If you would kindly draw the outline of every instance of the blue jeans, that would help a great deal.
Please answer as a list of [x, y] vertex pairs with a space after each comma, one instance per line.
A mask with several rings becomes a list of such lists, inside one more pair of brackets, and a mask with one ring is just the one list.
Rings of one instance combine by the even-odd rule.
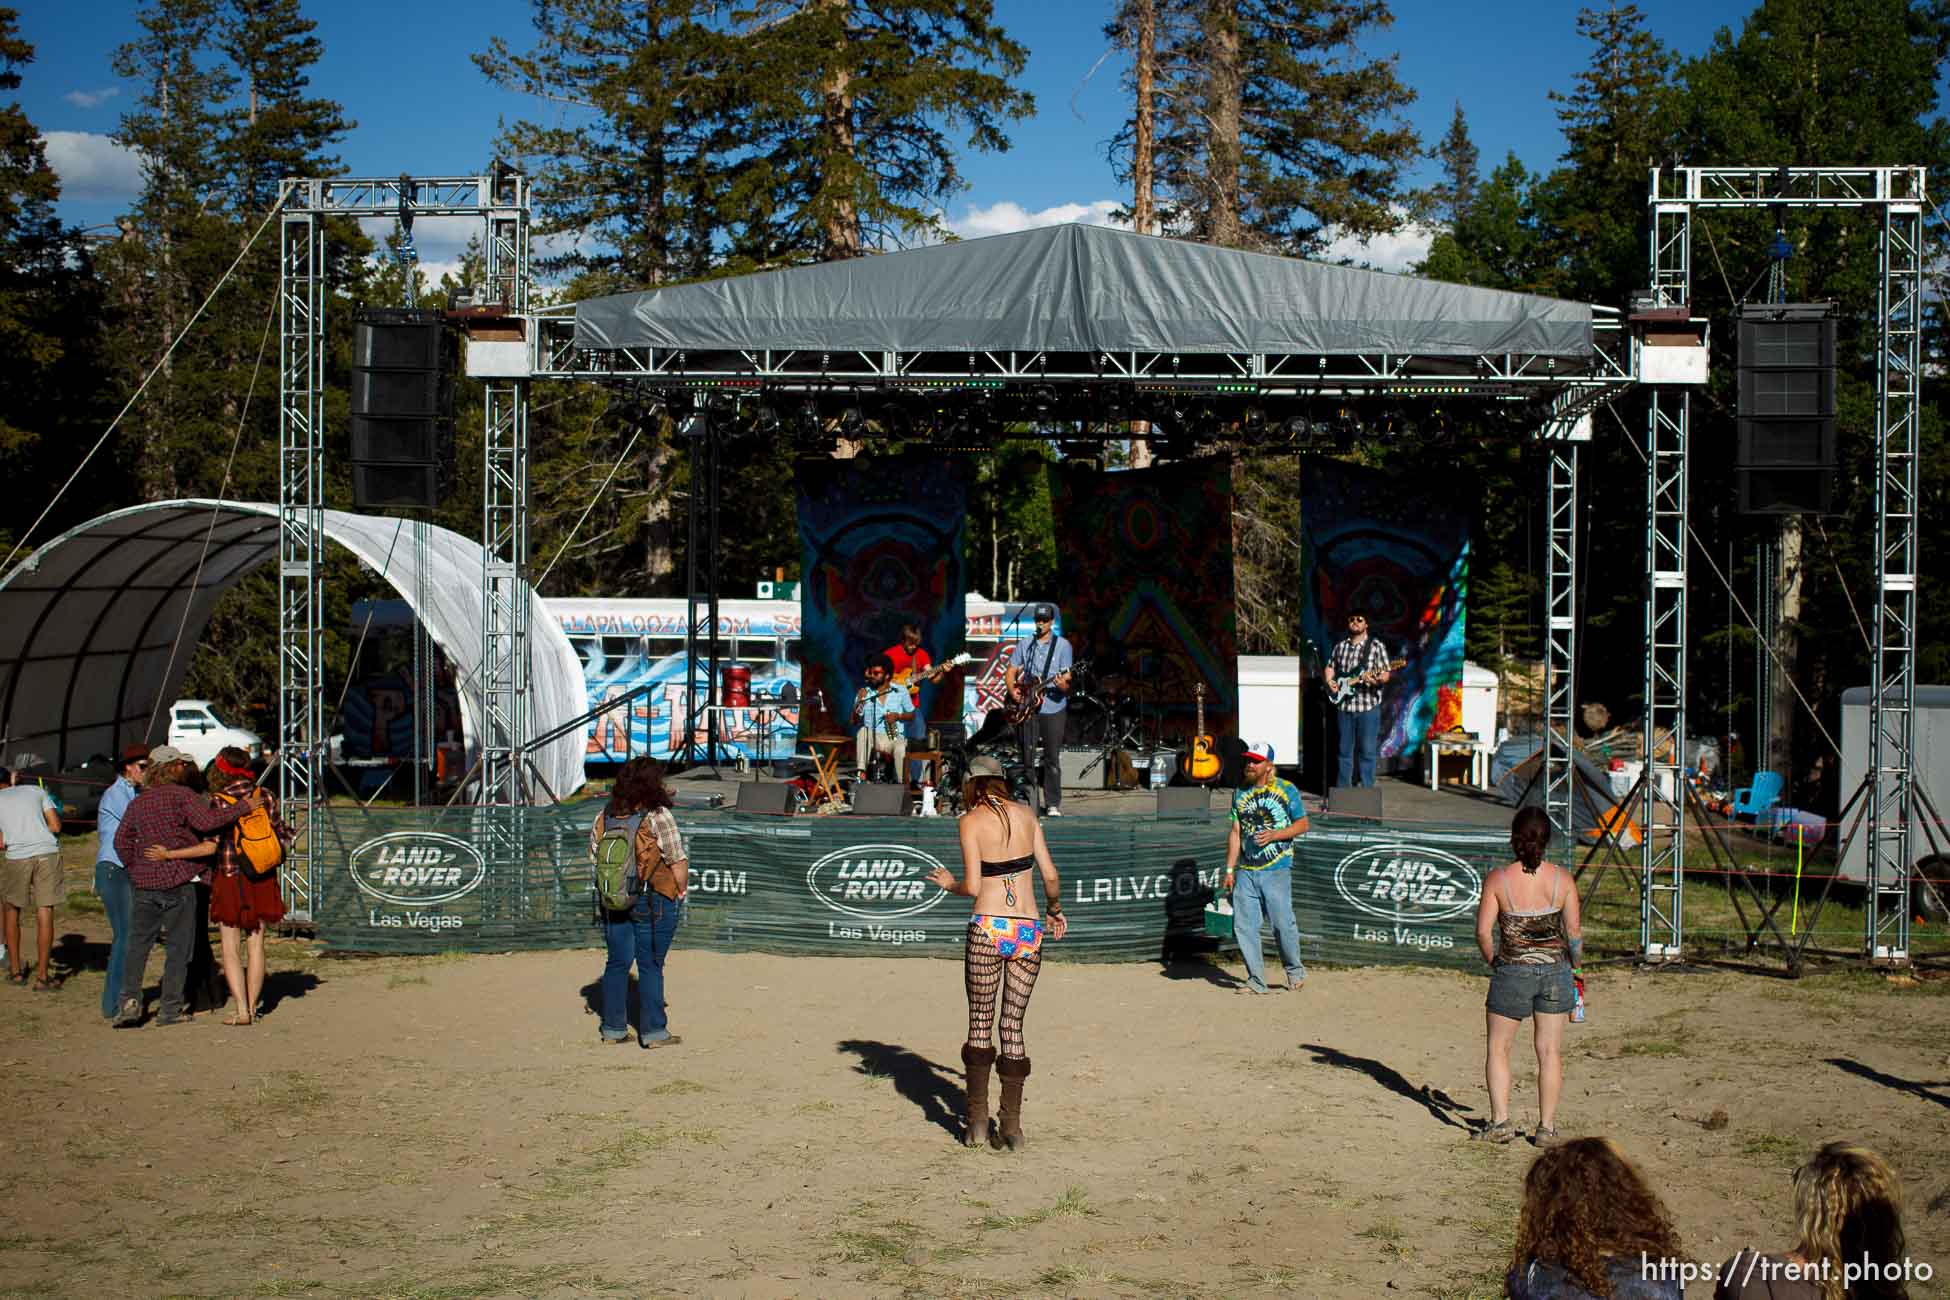
[[663, 967], [679, 922], [679, 904], [647, 889], [628, 912], [612, 914], [604, 923], [608, 957], [601, 981], [602, 1009], [601, 1032], [604, 1038], [619, 1042], [628, 1036], [627, 1011], [628, 974], [633, 959], [637, 967], [639, 1007], [638, 1028], [641, 1043], [670, 1038], [665, 1010]]
[[1289, 865], [1256, 871], [1241, 869], [1235, 873], [1232, 898], [1235, 935], [1247, 970], [1249, 987], [1264, 989], [1262, 917], [1272, 925], [1286, 974], [1290, 980], [1305, 978], [1305, 969], [1301, 958], [1300, 941], [1292, 903], [1292, 873]]
[[107, 962], [105, 983], [102, 995], [102, 1013], [105, 1018], [113, 1018], [119, 1008], [132, 905], [132, 890], [125, 867], [104, 860], [96, 862], [94, 890], [102, 902], [112, 931], [112, 942]]
[[1360, 712], [1341, 711], [1339, 717], [1338, 786], [1374, 786], [1375, 770], [1378, 747], [1381, 709], [1378, 707]]

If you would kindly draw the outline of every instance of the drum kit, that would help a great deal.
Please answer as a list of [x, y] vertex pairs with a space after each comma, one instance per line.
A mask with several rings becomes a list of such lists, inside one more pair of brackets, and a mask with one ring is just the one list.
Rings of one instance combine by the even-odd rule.
[[[1102, 756], [1092, 762], [1111, 770], [1112, 756], [1118, 751], [1143, 752], [1158, 747], [1162, 713], [1153, 706], [1153, 683], [1161, 674], [1162, 659], [1153, 650], [1113, 651], [1073, 671], [1069, 700], [1071, 719], [1068, 743], [1103, 750]], [[960, 792], [969, 762], [980, 754], [1000, 761], [1013, 798], [1034, 805], [1037, 776], [1034, 769], [1023, 766], [1016, 728], [1009, 725], [1001, 709], [993, 709], [975, 733], [960, 741], [944, 738], [941, 743], [942, 760], [941, 809], [946, 815], [960, 812]]]

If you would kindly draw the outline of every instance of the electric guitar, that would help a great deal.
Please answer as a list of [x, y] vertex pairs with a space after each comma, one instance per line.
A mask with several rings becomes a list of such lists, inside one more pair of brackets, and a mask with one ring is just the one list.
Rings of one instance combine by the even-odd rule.
[[974, 662], [974, 655], [964, 652], [942, 662], [917, 671], [910, 666], [895, 673], [890, 679], [893, 684], [908, 688], [911, 694], [922, 683], [936, 680], [952, 669]]
[[[1354, 678], [1339, 678], [1334, 686], [1327, 688], [1329, 703], [1337, 707], [1350, 697], [1357, 689], [1374, 683], [1376, 679], [1376, 671], [1371, 671]], [[1387, 671], [1391, 673], [1406, 666], [1406, 659], [1395, 659], [1388, 662]]]
[[[1002, 703], [999, 710], [1008, 724], [1014, 726], [1024, 723], [1039, 710], [1050, 684], [1025, 672], [1017, 677], [1013, 695]], [[1062, 672], [1074, 674], [1088, 667], [1088, 660], [1078, 660]]]
[[1204, 685], [1200, 682], [1195, 686], [1196, 708], [1196, 723], [1190, 751], [1181, 761], [1181, 770], [1188, 780], [1201, 783], [1213, 780], [1221, 771], [1221, 763], [1214, 750], [1213, 736], [1204, 733], [1203, 707]]

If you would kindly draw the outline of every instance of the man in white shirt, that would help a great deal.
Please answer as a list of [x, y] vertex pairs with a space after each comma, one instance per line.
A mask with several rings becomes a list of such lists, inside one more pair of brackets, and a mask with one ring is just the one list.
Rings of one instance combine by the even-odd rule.
[[[53, 909], [62, 899], [62, 877], [57, 838], [63, 826], [54, 802], [38, 784], [19, 785], [15, 774], [0, 767], [0, 832], [0, 843], [4, 844], [4, 863], [0, 865], [0, 923], [10, 957], [7, 981], [18, 986], [30, 984], [21, 943], [21, 913], [30, 907], [36, 912], [38, 969], [31, 982], [34, 991], [51, 991], [56, 987], [49, 973], [53, 933]], [[12, 967], [15, 960], [22, 961], [18, 969]]]

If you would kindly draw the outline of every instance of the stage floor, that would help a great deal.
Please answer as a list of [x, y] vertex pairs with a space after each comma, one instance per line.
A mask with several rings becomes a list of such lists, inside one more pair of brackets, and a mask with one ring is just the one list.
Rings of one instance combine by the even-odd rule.
[[[1421, 823], [1506, 828], [1515, 811], [1497, 800], [1493, 794], [1461, 786], [1446, 786], [1433, 792], [1423, 783], [1410, 777], [1385, 777], [1380, 781], [1385, 821], [1393, 827]], [[1155, 814], [1157, 793], [1151, 790], [1115, 791], [1096, 789], [1069, 789], [1064, 792], [1063, 811], [1064, 817], [1147, 817]], [[670, 779], [674, 790], [723, 793], [727, 807], [736, 801], [736, 783], [754, 781], [775, 782], [769, 772], [742, 774], [726, 763], [715, 775], [708, 766], [694, 767]], [[1326, 827], [1343, 820], [1321, 811], [1321, 797], [1304, 794], [1310, 814]], [[1223, 816], [1227, 790], [1212, 791], [1213, 816]]]

